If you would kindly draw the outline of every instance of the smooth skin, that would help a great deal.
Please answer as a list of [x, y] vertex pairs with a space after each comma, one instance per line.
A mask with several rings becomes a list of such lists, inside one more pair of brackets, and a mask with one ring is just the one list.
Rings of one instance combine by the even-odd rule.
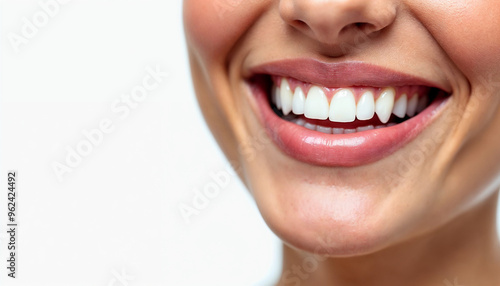
[[[213, 134], [253, 196], [266, 223], [284, 242], [283, 273], [277, 285], [384, 285], [500, 285], [500, 250], [495, 221], [500, 177], [500, 5], [494, 0], [184, 0], [184, 20], [193, 80], [199, 104]], [[375, 163], [349, 168], [313, 166], [296, 160], [286, 155], [267, 138], [257, 116], [257, 107], [247, 81], [248, 69], [278, 59], [311, 58], [326, 62], [362, 61], [434, 81], [450, 91], [451, 97], [433, 123], [413, 141], [393, 154]]]

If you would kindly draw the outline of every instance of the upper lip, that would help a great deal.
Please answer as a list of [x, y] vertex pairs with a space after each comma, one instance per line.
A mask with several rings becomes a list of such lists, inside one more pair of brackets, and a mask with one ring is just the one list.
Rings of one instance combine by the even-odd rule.
[[249, 71], [251, 75], [260, 74], [268, 74], [294, 78], [301, 81], [313, 84], [321, 85], [327, 87], [339, 87], [362, 86], [376, 87], [399, 86], [419, 85], [432, 87], [440, 89], [450, 93], [449, 89], [444, 87], [440, 84], [427, 79], [422, 78], [375, 65], [357, 61], [338, 62], [330, 63], [308, 58], [301, 58], [297, 59], [289, 59], [276, 61], [263, 64], [250, 68]]

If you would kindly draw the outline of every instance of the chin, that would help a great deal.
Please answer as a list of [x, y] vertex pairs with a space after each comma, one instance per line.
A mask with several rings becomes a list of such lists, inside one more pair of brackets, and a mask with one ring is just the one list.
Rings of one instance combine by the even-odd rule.
[[[271, 172], [275, 167], [265, 168], [258, 156], [253, 163], [245, 168], [247, 180], [254, 182], [248, 186], [264, 219], [273, 232], [288, 246], [315, 254], [336, 257], [348, 257], [366, 255], [380, 250], [409, 238], [419, 230], [419, 222], [425, 221], [428, 215], [423, 204], [409, 204], [402, 198], [408, 190], [403, 186], [389, 190], [384, 182], [362, 183], [349, 183], [350, 179], [340, 180], [336, 177], [323, 177], [320, 168], [305, 167], [311, 172], [301, 177], [300, 173], [305, 173], [300, 168], [294, 171], [283, 167], [284, 172]], [[339, 176], [346, 177], [351, 176], [344, 172], [339, 172]], [[316, 178], [310, 175], [317, 172]]]

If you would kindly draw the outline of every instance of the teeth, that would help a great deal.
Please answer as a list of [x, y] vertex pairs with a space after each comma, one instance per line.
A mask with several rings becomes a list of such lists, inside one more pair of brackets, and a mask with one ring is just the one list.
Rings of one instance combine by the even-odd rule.
[[339, 122], [353, 122], [356, 117], [356, 104], [353, 92], [349, 89], [342, 89], [336, 93], [333, 97], [330, 105], [329, 118], [330, 121]]
[[417, 113], [419, 113], [423, 111], [427, 106], [427, 97], [423, 96], [419, 98], [417, 106]]
[[379, 118], [382, 123], [387, 123], [392, 113], [392, 112], [394, 105], [395, 90], [392, 88], [387, 88], [382, 91], [382, 92], [376, 102], [375, 109], [376, 112]]
[[306, 122], [304, 119], [300, 118], [295, 121], [295, 122], [297, 125], [304, 126]]
[[355, 129], [344, 129], [344, 134], [348, 134], [355, 133], [358, 131]]
[[274, 101], [275, 104], [277, 108], [281, 110], [282, 106], [281, 101], [281, 95], [280, 88], [276, 86], [273, 97]]
[[404, 94], [395, 102], [393, 110], [393, 114], [400, 118], [404, 118], [406, 116], [407, 108], [407, 96], [408, 95]]
[[282, 108], [282, 112], [284, 115], [288, 115], [292, 110], [292, 97], [293, 95], [288, 82], [284, 77], [281, 82], [280, 91], [281, 102]]
[[368, 120], [374, 117], [375, 109], [374, 94], [370, 91], [366, 91], [368, 92], [363, 93], [357, 105], [357, 109], [356, 113], [359, 120]]
[[324, 120], [328, 118], [329, 112], [329, 105], [325, 94], [322, 89], [316, 86], [312, 86], [309, 91], [306, 98], [304, 108], [304, 115], [306, 118]]
[[381, 128], [390, 127], [391, 125], [392, 124], [382, 125], [375, 127], [372, 125], [359, 127], [355, 129], [334, 128], [318, 125], [313, 124], [305, 121], [305, 120], [298, 118], [300, 119], [296, 119], [290, 120], [293, 122], [298, 125], [302, 126], [310, 130], [321, 132], [327, 134], [347, 134], [365, 131], [377, 129]]
[[372, 125], [368, 125], [370, 126], [358, 127], [357, 130], [359, 132], [371, 130], [375, 129], [374, 128], [374, 126]]
[[297, 115], [299, 115], [304, 114], [305, 96], [305, 95], [301, 88], [299, 87], [297, 87], [293, 96], [292, 109], [293, 113]]
[[407, 110], [407, 114], [409, 117], [413, 117], [416, 113], [418, 101], [418, 94], [414, 94], [410, 100], [408, 102]]
[[415, 93], [411, 96], [403, 93], [395, 102], [396, 90], [392, 87], [387, 87], [382, 89], [376, 101], [374, 92], [366, 89], [359, 99], [357, 104], [353, 88], [339, 88], [333, 96], [330, 104], [323, 88], [315, 85], [311, 86], [306, 96], [302, 88], [297, 86], [293, 92], [288, 80], [282, 77], [280, 84], [273, 87], [271, 99], [277, 108], [281, 110], [286, 120], [291, 120], [296, 123], [309, 129], [325, 133], [342, 134], [364, 131], [392, 125], [370, 126], [359, 127], [356, 129], [350, 129], [334, 128], [319, 126], [305, 122], [303, 119], [295, 120], [296, 115], [304, 115], [304, 117], [311, 119], [324, 120], [329, 119], [330, 121], [343, 123], [352, 122], [356, 120], [370, 120], [377, 114], [380, 121], [384, 124], [388, 122], [392, 114], [400, 118], [408, 117], [412, 117], [426, 108], [428, 104], [428, 98]]
[[306, 122], [304, 125], [305, 128], [312, 130], [316, 130], [316, 125]]
[[278, 88], [279, 87], [274, 86], [272, 92], [271, 99], [273, 104], [276, 105], [277, 103], [276, 96]]
[[344, 134], [344, 129], [342, 128], [333, 128], [332, 130], [333, 134]]
[[328, 134], [332, 134], [332, 128], [328, 127], [320, 126], [318, 125], [316, 128], [317, 131]]

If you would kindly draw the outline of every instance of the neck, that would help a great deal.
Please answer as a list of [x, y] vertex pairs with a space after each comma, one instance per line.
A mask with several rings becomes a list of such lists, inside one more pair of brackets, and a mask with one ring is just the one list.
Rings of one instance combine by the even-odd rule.
[[278, 285], [283, 286], [294, 285], [306, 286], [310, 285], [355, 286], [429, 285], [453, 286], [484, 285], [500, 285], [500, 250], [496, 226], [496, 215], [497, 195], [486, 202], [431, 233], [421, 236], [372, 254], [362, 256], [346, 258], [327, 258], [312, 255], [284, 246], [283, 268], [282, 277]]

